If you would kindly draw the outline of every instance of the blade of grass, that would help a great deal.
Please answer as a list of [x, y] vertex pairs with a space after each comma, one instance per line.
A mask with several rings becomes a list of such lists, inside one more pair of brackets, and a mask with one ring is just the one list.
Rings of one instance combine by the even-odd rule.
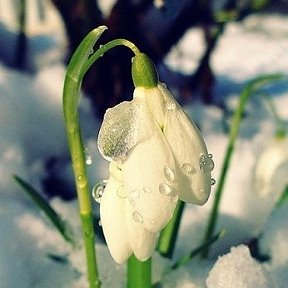
[[63, 238], [67, 241], [73, 245], [75, 245], [75, 239], [74, 239], [72, 230], [69, 224], [63, 220], [59, 214], [50, 206], [47, 200], [28, 183], [18, 176], [14, 175], [13, 178], [16, 182], [22, 189], [25, 193], [26, 192], [43, 213], [44, 213], [54, 226], [60, 233]]

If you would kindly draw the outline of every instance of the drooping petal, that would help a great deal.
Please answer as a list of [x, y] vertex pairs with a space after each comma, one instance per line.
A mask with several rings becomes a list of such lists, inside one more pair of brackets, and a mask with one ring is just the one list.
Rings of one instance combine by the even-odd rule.
[[280, 193], [282, 192], [287, 184], [288, 166], [288, 149], [287, 151], [288, 143], [288, 138], [280, 138], [273, 141], [264, 149], [257, 161], [255, 169], [254, 182], [256, 193], [260, 196], [268, 196], [269, 194], [274, 198], [278, 198]]
[[123, 178], [128, 196], [129, 204], [133, 209], [132, 213], [134, 221], [139, 222], [149, 231], [156, 233], [164, 227], [168, 223], [172, 216], [178, 197], [178, 187], [175, 163], [171, 150], [160, 128], [152, 116], [146, 105], [145, 98], [138, 97], [134, 99], [135, 103], [141, 107], [138, 110], [140, 122], [139, 123], [138, 137], [142, 140], [135, 146], [131, 150], [123, 164]]
[[126, 199], [119, 197], [119, 189], [123, 189], [123, 184], [115, 179], [115, 177], [111, 176], [110, 177], [101, 199], [100, 208], [100, 216], [104, 235], [110, 252], [115, 261], [120, 264], [127, 260], [132, 253], [132, 249], [129, 244], [129, 241], [127, 236], [128, 232], [127, 226], [126, 211]]
[[183, 201], [198, 205], [203, 205], [209, 197], [211, 188], [211, 172], [214, 167], [212, 156], [208, 154], [206, 146], [202, 137], [197, 127], [192, 120], [189, 119], [187, 115], [168, 90], [161, 84], [157, 85], [161, 91], [166, 102], [166, 115], [164, 125], [164, 133], [173, 152], [177, 164], [177, 170], [179, 185], [179, 198]]
[[128, 201], [126, 203], [126, 213], [128, 228], [128, 236], [130, 247], [132, 248], [133, 252], [137, 259], [141, 261], [145, 261], [152, 256], [156, 243], [158, 234], [149, 231], [144, 228], [141, 222], [137, 222], [138, 220], [138, 215], [133, 213], [135, 212], [133, 206], [132, 207]]

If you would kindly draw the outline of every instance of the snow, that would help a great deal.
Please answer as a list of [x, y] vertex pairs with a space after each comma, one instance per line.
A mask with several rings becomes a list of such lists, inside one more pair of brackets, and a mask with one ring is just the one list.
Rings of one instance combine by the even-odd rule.
[[209, 276], [206, 281], [207, 288], [224, 288], [228, 287], [235, 288], [246, 288], [263, 287], [261, 288], [269, 287], [263, 269], [260, 264], [255, 261], [251, 256], [248, 247], [243, 245], [239, 245], [241, 246], [231, 248], [231, 252], [219, 258], [216, 262], [209, 274]]
[[[26, 179], [37, 188], [41, 190], [41, 180], [46, 177], [46, 163], [53, 156], [64, 160], [55, 168], [55, 172], [72, 184], [72, 175], [67, 156], [67, 145], [62, 113], [61, 98], [65, 69], [61, 62], [65, 43], [63, 31], [57, 36], [53, 31], [58, 22], [53, 20], [54, 24], [47, 29], [28, 32], [32, 44], [29, 56], [35, 69], [35, 74], [24, 74], [11, 69], [0, 63], [0, 199], [0, 278], [1, 288], [21, 287], [26, 288], [73, 287], [86, 288], [85, 261], [82, 246], [73, 249], [62, 239], [49, 222], [14, 183], [11, 177], [14, 173]], [[287, 204], [275, 209], [269, 198], [257, 196], [253, 184], [253, 173], [257, 157], [268, 143], [273, 141], [275, 129], [272, 115], [258, 95], [249, 102], [225, 185], [217, 229], [225, 228], [227, 234], [214, 245], [208, 261], [195, 257], [189, 264], [174, 271], [169, 270], [171, 263], [155, 253], [153, 257], [154, 282], [163, 279], [164, 287], [210, 288], [227, 287], [287, 287], [288, 254]], [[228, 111], [233, 111], [238, 103], [237, 95], [245, 82], [259, 74], [271, 72], [286, 72], [288, 68], [288, 19], [281, 15], [250, 16], [244, 23], [229, 24], [213, 56], [212, 63], [216, 76], [215, 98], [224, 103]], [[223, 123], [229, 123], [231, 119], [218, 106], [203, 106], [199, 101], [185, 107], [200, 126], [210, 152], [216, 164], [212, 177], [218, 180], [228, 139]], [[213, 195], [204, 207], [186, 206], [173, 261], [199, 245], [202, 240], [206, 222], [213, 200]], [[81, 101], [81, 120], [85, 144], [93, 162], [87, 169], [91, 185], [108, 176], [107, 164], [97, 151], [96, 140], [99, 124], [94, 120], [89, 103], [84, 97]], [[166, 58], [166, 63], [174, 70], [189, 73], [195, 69], [203, 45], [200, 31], [192, 28]], [[98, 239], [96, 247], [103, 287], [124, 287], [127, 268], [114, 263], [105, 245]], [[80, 239], [76, 201], [65, 202], [55, 197], [50, 203], [73, 228]], [[281, 83], [266, 90], [272, 97], [280, 116], [288, 123], [288, 84]], [[269, 256], [269, 260], [261, 263], [254, 259], [245, 243], [259, 235], [260, 254]], [[51, 44], [42, 54], [40, 49], [43, 39]], [[12, 23], [10, 12], [5, 14], [4, 23]], [[16, 27], [7, 26], [12, 33]], [[99, 210], [95, 203], [95, 215]]]

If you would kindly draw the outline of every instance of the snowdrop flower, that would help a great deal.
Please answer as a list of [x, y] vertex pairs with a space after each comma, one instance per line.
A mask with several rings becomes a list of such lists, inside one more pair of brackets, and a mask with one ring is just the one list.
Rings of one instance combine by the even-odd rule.
[[144, 261], [150, 257], [153, 252], [159, 231], [165, 227], [173, 215], [178, 199], [197, 205], [203, 205], [209, 197], [211, 185], [211, 172], [214, 167], [212, 155], [208, 153], [204, 141], [195, 124], [189, 118], [164, 85], [158, 81], [158, 76], [153, 63], [145, 54], [140, 53], [135, 56], [132, 65], [132, 75], [135, 88], [132, 102], [124, 101], [113, 108], [107, 110], [98, 137], [98, 148], [103, 157], [110, 161], [110, 177], [100, 201], [100, 213], [103, 230], [109, 250], [116, 262], [122, 263], [133, 253], [139, 260]]
[[280, 137], [276, 137], [263, 151], [259, 157], [256, 163], [254, 179], [255, 188], [256, 192], [259, 196], [266, 197], [271, 197], [275, 200], [277, 200], [287, 184], [288, 168], [288, 138], [284, 136]]

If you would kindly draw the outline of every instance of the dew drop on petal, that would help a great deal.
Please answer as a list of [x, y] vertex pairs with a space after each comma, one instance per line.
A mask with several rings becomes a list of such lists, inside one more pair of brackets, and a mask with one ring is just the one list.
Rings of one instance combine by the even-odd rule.
[[182, 169], [185, 170], [183, 171], [189, 174], [193, 173], [193, 169], [194, 170], [192, 165], [188, 163], [183, 163], [182, 165]]
[[100, 226], [101, 228], [102, 224], [101, 220], [100, 219], [98, 222], [98, 226]]
[[109, 180], [103, 180], [101, 181], [94, 186], [92, 190], [92, 196], [97, 203], [100, 203], [106, 186], [108, 181]]
[[175, 174], [172, 169], [166, 166], [165, 168], [164, 166], [164, 173], [165, 177], [168, 181], [173, 182], [175, 179]]
[[210, 172], [214, 169], [214, 161], [212, 159], [212, 154], [207, 155], [209, 156], [201, 155], [199, 161], [199, 165], [201, 172], [205, 173]]
[[132, 217], [135, 222], [139, 223], [143, 223], [143, 217], [142, 216], [139, 212], [135, 211], [134, 213], [133, 211]]
[[168, 196], [172, 194], [173, 190], [173, 188], [167, 184], [165, 183], [161, 183], [159, 186], [159, 190], [161, 194]]
[[136, 205], [136, 203], [134, 199], [130, 199], [129, 201], [130, 205], [135, 207]]
[[211, 185], [215, 185], [216, 184], [216, 180], [213, 178], [211, 178]]
[[151, 189], [148, 187], [143, 187], [143, 191], [146, 195], [147, 194], [151, 193]]
[[116, 191], [118, 197], [122, 199], [123, 199], [127, 198], [127, 194], [124, 188], [124, 185], [122, 185], [117, 189], [117, 193]]
[[166, 83], [162, 82], [161, 81], [161, 86], [162, 84], [163, 88], [167, 89], [167, 87]]

